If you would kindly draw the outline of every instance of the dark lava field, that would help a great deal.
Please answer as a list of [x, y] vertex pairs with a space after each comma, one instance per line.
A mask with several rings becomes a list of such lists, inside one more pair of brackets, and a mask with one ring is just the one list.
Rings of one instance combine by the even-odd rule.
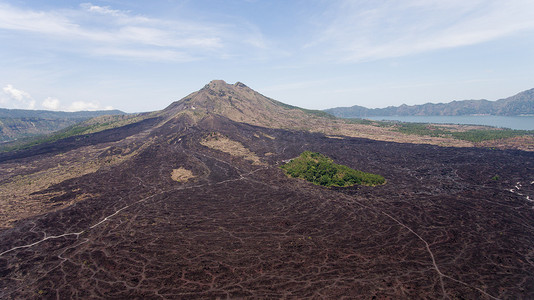
[[[92, 196], [60, 210], [18, 221], [13, 226], [0, 232], [0, 299], [207, 299], [228, 298], [429, 299], [534, 299], [534, 153], [473, 148], [455, 148], [386, 142], [355, 138], [332, 138], [321, 134], [256, 127], [213, 115], [197, 123], [177, 118], [158, 127], [145, 123], [137, 129], [131, 125], [127, 134], [120, 127], [100, 134], [118, 138], [71, 140], [67, 148], [72, 151], [91, 145], [108, 149], [100, 155], [115, 155], [138, 148], [138, 154], [114, 166], [55, 184], [40, 193], [62, 195], [42, 201], [67, 201], [83, 194]], [[349, 167], [385, 176], [386, 185], [372, 187], [324, 188], [299, 179], [288, 178], [279, 167], [284, 161], [295, 157], [305, 150], [320, 152]], [[202, 145], [200, 141], [214, 132], [240, 143], [260, 158], [260, 163]], [[0, 169], [10, 164], [30, 165], [56, 156], [61, 149], [43, 147], [13, 156], [0, 156]], [[179, 168], [190, 170], [195, 177], [187, 181], [172, 181], [171, 172]], [[133, 137], [141, 135], [151, 143], [144, 145]]]

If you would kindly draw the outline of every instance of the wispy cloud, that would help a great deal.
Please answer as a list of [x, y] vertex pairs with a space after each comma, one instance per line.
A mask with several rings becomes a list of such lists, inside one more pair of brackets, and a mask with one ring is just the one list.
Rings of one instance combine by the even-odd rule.
[[305, 47], [313, 49], [320, 49], [339, 61], [362, 61], [410, 55], [440, 49], [473, 45], [512, 35], [522, 31], [534, 29], [534, 19], [531, 14], [534, 9], [534, 2], [527, 0], [511, 0], [507, 1], [493, 0], [488, 1], [476, 0], [469, 1], [459, 0], [443, 1], [439, 0], [375, 1], [353, 1], [347, 0], [335, 3], [324, 14], [318, 25], [323, 29], [318, 30], [316, 37]]
[[112, 9], [108, 6], [102, 6], [94, 5], [90, 3], [82, 3], [80, 6], [84, 9], [90, 12], [93, 12], [105, 15], [110, 15], [116, 17], [127, 17], [126, 12], [121, 11]]
[[[43, 11], [24, 9], [5, 4], [0, 4], [0, 29], [11, 31], [18, 35], [23, 34], [34, 34], [33, 38], [37, 40], [47, 39], [55, 41], [61, 41], [65, 51], [73, 51], [89, 55], [146, 60], [191, 61], [207, 56], [228, 55], [228, 51], [236, 44], [251, 48], [264, 48], [263, 36], [253, 28], [242, 28], [238, 30], [229, 30], [229, 26], [224, 24], [195, 22], [191, 19], [171, 20], [152, 18], [133, 14], [129, 11], [117, 10], [107, 6], [100, 6], [89, 3], [80, 4], [79, 9]], [[244, 31], [254, 42], [244, 40], [239, 37]]]
[[320, 85], [324, 85], [333, 80], [329, 79], [321, 79], [319, 80], [314, 80], [306, 81], [294, 82], [269, 86], [262, 88], [263, 93], [264, 92], [277, 92], [281, 91], [298, 90], [304, 89]]

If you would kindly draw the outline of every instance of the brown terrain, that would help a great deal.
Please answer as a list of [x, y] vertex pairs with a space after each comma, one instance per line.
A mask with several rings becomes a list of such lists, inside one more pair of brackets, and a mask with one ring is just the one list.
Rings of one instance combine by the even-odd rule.
[[[23, 151], [0, 153], [0, 299], [125, 299], [256, 298], [401, 299], [533, 299], [534, 291], [534, 152], [468, 147], [472, 145], [429, 138], [419, 145], [407, 136], [364, 125], [348, 124], [270, 100], [240, 83], [233, 85], [216, 81], [159, 112], [148, 114], [131, 124], [39, 145]], [[278, 166], [306, 150], [323, 153], [337, 162], [359, 170], [383, 175], [388, 180], [386, 185], [371, 187], [326, 188], [286, 176]]]

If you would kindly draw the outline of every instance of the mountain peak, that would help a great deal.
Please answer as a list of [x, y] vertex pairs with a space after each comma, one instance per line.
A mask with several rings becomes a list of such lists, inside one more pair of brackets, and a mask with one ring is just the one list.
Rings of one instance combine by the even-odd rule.
[[217, 114], [222, 115], [236, 121], [243, 121], [257, 119], [258, 114], [264, 114], [268, 111], [276, 111], [280, 108], [278, 103], [266, 97], [251, 89], [241, 82], [237, 82], [234, 84], [229, 84], [222, 80], [212, 80], [201, 89], [172, 104], [164, 110], [173, 114], [180, 114], [186, 112], [191, 112], [198, 116], [203, 116], [206, 114]]
[[[209, 115], [220, 115], [237, 122], [243, 122], [266, 127], [278, 128], [284, 124], [291, 127], [298, 123], [306, 124], [310, 118], [317, 118], [318, 112], [311, 111], [284, 104], [269, 98], [257, 92], [250, 88], [242, 82], [237, 82], [234, 84], [229, 84], [222, 80], [212, 80], [201, 89], [172, 104], [162, 112], [170, 116], [180, 115], [186, 113], [193, 117], [193, 119], [198, 120]], [[319, 114], [328, 115], [325, 113], [319, 112]]]
[[239, 82], [239, 81], [235, 83], [234, 86], [240, 88], [248, 88], [248, 86], [247, 86], [241, 82]]
[[239, 81], [234, 84], [229, 84], [223, 80], [212, 80], [203, 88], [206, 88], [215, 90], [226, 89], [243, 88], [247, 88], [249, 87]]
[[212, 80], [204, 87], [209, 88], [215, 88], [222, 87], [230, 85], [223, 80]]

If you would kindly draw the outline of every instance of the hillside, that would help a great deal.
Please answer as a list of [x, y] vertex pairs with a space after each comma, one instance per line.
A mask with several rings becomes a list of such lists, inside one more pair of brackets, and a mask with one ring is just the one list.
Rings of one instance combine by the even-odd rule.
[[161, 112], [164, 116], [170, 116], [179, 115], [187, 113], [197, 119], [204, 117], [209, 114], [215, 114], [222, 115], [234, 121], [247, 123], [265, 127], [288, 128], [300, 128], [304, 129], [305, 124], [317, 124], [332, 119], [332, 116], [322, 111], [308, 110], [288, 105], [277, 101], [262, 95], [242, 83], [238, 82], [232, 85], [220, 80], [213, 80], [201, 89], [172, 104]]
[[[215, 299], [318, 298], [381, 299], [533, 299], [534, 223], [534, 152], [468, 147], [444, 147], [416, 143], [413, 137], [379, 125], [351, 123], [276, 102], [239, 83], [232, 84], [216, 81], [159, 111], [121, 120], [75, 135], [69, 135], [15, 151], [0, 153], [0, 298], [5, 299], [177, 299], [194, 298]], [[286, 175], [280, 167], [306, 151], [319, 153], [339, 166], [334, 177], [342, 178], [349, 169], [383, 176], [382, 184], [326, 187]], [[344, 132], [356, 135], [375, 133], [375, 139], [347, 136]], [[322, 168], [310, 163], [312, 174], [322, 173]], [[389, 138], [411, 141], [402, 143], [376, 140]]]
[[[242, 83], [229, 84], [221, 80], [213, 80], [201, 89], [170, 105], [159, 114], [166, 118], [187, 115], [193, 120], [198, 120], [210, 114], [222, 115], [234, 121], [272, 128], [310, 131], [335, 136], [361, 137], [387, 141], [433, 144], [437, 145], [462, 147], [469, 146], [483, 146], [520, 149], [534, 151], [534, 137], [531, 132], [509, 131], [479, 126], [468, 126], [432, 125], [436, 130], [417, 131], [410, 130], [399, 124], [338, 119], [323, 111], [311, 110], [304, 109], [282, 103], [258, 93]], [[490, 138], [481, 143], [478, 139], [462, 138], [470, 135], [475, 130], [475, 135], [489, 136]], [[522, 138], [521, 142], [516, 141], [518, 136]], [[501, 134], [493, 134], [496, 129]]]
[[118, 110], [98, 111], [63, 112], [40, 110], [32, 110], [6, 109], [0, 108], [0, 142], [5, 142], [15, 140], [22, 138], [46, 134], [59, 130], [94, 117], [106, 115], [122, 115], [126, 113]]
[[534, 151], [534, 132], [491, 128], [485, 126], [404, 124], [362, 120], [349, 120], [339, 119], [323, 111], [309, 110], [285, 104], [260, 94], [242, 83], [229, 84], [221, 80], [213, 80], [201, 89], [171, 104], [164, 110], [150, 113], [108, 116], [100, 117], [73, 125], [45, 136], [38, 136], [0, 145], [0, 152], [15, 149], [23, 149], [36, 145], [46, 148], [48, 142], [73, 136], [83, 136], [90, 133], [134, 123], [149, 118], [157, 117], [170, 120], [186, 116], [194, 123], [210, 115], [222, 115], [234, 121], [272, 128], [318, 132], [333, 136], [341, 136], [360, 137], [387, 141], [429, 144], [460, 147], [472, 146], [497, 147], [504, 149], [517, 149]]
[[481, 100], [472, 100], [454, 101], [447, 103], [429, 103], [421, 105], [412, 105], [414, 106], [403, 105], [396, 107], [392, 106], [385, 108], [370, 109], [357, 105], [350, 107], [340, 107], [328, 109], [324, 111], [338, 117], [347, 118], [356, 118], [376, 116], [448, 116], [484, 114], [489, 115], [515, 116], [522, 115], [534, 115], [534, 88], [517, 94], [513, 96], [495, 101]]

